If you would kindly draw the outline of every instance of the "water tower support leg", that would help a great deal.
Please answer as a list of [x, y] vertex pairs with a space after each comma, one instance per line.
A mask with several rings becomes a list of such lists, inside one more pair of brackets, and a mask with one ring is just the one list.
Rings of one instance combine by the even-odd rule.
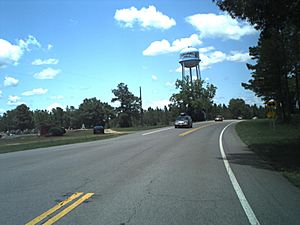
[[192, 70], [193, 69], [189, 68], [190, 72], [190, 76], [191, 82], [192, 84]]
[[197, 64], [196, 68], [196, 72], [197, 80], [199, 80], [199, 69]]
[[198, 65], [197, 68], [198, 68], [199, 78], [201, 81], [201, 74], [200, 65]]

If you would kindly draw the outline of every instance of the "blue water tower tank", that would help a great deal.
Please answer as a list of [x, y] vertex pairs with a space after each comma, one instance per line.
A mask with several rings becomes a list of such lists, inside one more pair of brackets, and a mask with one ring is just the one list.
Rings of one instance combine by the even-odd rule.
[[200, 61], [199, 52], [196, 48], [190, 47], [186, 48], [184, 48], [180, 53], [180, 60], [179, 62], [183, 67], [190, 68], [198, 66]]

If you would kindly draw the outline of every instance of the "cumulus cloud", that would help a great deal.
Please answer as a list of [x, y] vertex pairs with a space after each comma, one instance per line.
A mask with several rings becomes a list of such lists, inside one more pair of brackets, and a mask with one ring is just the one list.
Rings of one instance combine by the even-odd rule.
[[39, 95], [46, 94], [48, 91], [48, 89], [38, 88], [36, 89], [34, 89], [30, 91], [26, 91], [21, 94], [24, 96], [28, 96]]
[[29, 35], [27, 39], [24, 40], [20, 39], [16, 45], [12, 44], [4, 39], [0, 39], [0, 67], [3, 67], [9, 64], [12, 64], [17, 65], [21, 57], [24, 53], [24, 51], [31, 51], [30, 46], [36, 46], [40, 48], [41, 46], [42, 45], [38, 42], [36, 38], [31, 35]]
[[23, 52], [20, 46], [11, 44], [11, 43], [3, 39], [0, 39], [0, 67], [3, 67], [7, 65], [8, 64], [12, 64], [10, 63], [16, 64], [19, 60], [23, 53]]
[[[248, 52], [232, 51], [228, 54], [225, 53], [221, 51], [217, 51], [214, 47], [210, 46], [210, 47], [201, 48], [199, 49], [201, 62], [200, 63], [200, 67], [201, 71], [211, 68], [212, 64], [220, 63], [225, 61], [238, 62], [245, 62], [251, 59]], [[182, 69], [180, 65], [176, 70], [176, 72], [182, 72]]]
[[209, 47], [204, 47], [199, 49], [200, 54], [201, 53], [205, 53], [216, 49], [212, 46], [207, 46]]
[[194, 34], [193, 33], [190, 37], [178, 39], [174, 40], [171, 45], [168, 41], [164, 39], [160, 41], [155, 41], [150, 44], [143, 52], [143, 55], [148, 56], [152, 56], [169, 53], [173, 52], [177, 52], [189, 46], [197, 46], [202, 44], [202, 41], [200, 40], [198, 35]]
[[162, 30], [168, 29], [175, 25], [176, 25], [176, 21], [172, 18], [169, 17], [158, 11], [157, 11], [155, 6], [150, 5], [148, 8], [143, 7], [139, 11], [137, 8], [133, 7], [124, 9], [120, 9], [116, 10], [114, 17], [115, 21], [116, 20], [126, 27], [131, 28], [132, 28], [135, 23], [139, 25], [143, 28], [153, 28], [164, 29]]
[[251, 59], [251, 58], [248, 52], [243, 53], [241, 52], [233, 51], [230, 53], [231, 54], [227, 56], [227, 60], [229, 61], [244, 62], [245, 62]]
[[54, 103], [50, 105], [47, 107], [48, 112], [49, 111], [51, 111], [51, 110], [56, 108], [59, 107], [63, 109], [65, 108], [59, 103]]
[[10, 95], [8, 98], [8, 100], [7, 105], [12, 106], [17, 106], [22, 104], [26, 104], [25, 102], [21, 101], [20, 102], [21, 98], [18, 96]]
[[32, 65], [54, 65], [58, 64], [59, 60], [58, 59], [50, 58], [45, 60], [37, 59], [32, 62]]
[[208, 14], [197, 14], [187, 17], [186, 21], [196, 28], [199, 32], [201, 38], [220, 38], [237, 40], [246, 35], [250, 35], [258, 32], [250, 25], [246, 22], [240, 22], [226, 14], [218, 15], [210, 13]]
[[36, 73], [34, 74], [34, 78], [39, 79], [52, 79], [56, 76], [61, 72], [59, 69], [48, 68], [41, 71], [42, 72]]
[[10, 86], [17, 86], [19, 82], [20, 81], [12, 77], [6, 76], [4, 80], [4, 85], [5, 87]]
[[154, 81], [158, 79], [156, 75], [152, 75], [152, 77], [151, 77], [153, 81]]

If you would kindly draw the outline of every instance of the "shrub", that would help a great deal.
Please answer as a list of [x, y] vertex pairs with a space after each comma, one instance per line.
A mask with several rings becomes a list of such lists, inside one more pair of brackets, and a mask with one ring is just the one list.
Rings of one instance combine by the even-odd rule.
[[49, 136], [63, 136], [66, 132], [66, 130], [62, 127], [53, 127], [49, 129]]

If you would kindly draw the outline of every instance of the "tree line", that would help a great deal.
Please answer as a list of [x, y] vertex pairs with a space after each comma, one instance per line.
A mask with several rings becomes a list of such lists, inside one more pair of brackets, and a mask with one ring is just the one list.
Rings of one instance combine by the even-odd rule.
[[247, 64], [248, 69], [251, 70], [251, 74], [252, 78], [246, 83], [242, 83], [243, 88], [253, 91], [266, 102], [273, 99], [277, 102], [277, 112], [281, 120], [285, 121], [289, 121], [293, 113], [299, 112], [300, 99], [299, 92], [300, 56], [300, 0], [278, 0], [274, 1], [264, 0], [255, 1], [251, 0], [213, 0], [219, 6], [221, 10], [226, 11], [234, 18], [238, 18], [250, 22], [260, 33], [257, 45], [249, 48], [249, 54], [255, 62], [254, 64]]
[[180, 91], [170, 97], [170, 104], [162, 109], [149, 107], [146, 111], [141, 108], [141, 99], [133, 94], [129, 89], [127, 85], [123, 83], [118, 84], [116, 89], [111, 90], [114, 95], [111, 102], [119, 102], [119, 107], [112, 107], [109, 103], [103, 102], [95, 97], [84, 99], [77, 109], [73, 106], [68, 106], [64, 109], [57, 107], [52, 109], [51, 111], [38, 109], [33, 111], [25, 104], [21, 104], [14, 109], [6, 112], [0, 117], [0, 131], [8, 132], [28, 132], [34, 130], [37, 132], [41, 132], [47, 133], [50, 128], [57, 127], [62, 127], [69, 129], [91, 128], [97, 125], [101, 125], [107, 128], [116, 127], [149, 126], [157, 126], [170, 125], [181, 112], [185, 112], [192, 116], [194, 121], [209, 120], [220, 114], [227, 119], [236, 118], [240, 116], [244, 118], [249, 119], [255, 116], [262, 118], [265, 117], [264, 108], [260, 106], [246, 104], [244, 100], [240, 99], [231, 99], [228, 106], [221, 104], [217, 105], [213, 101], [216, 91], [216, 87], [211, 84], [204, 85], [204, 81], [200, 80], [190, 83], [188, 78], [176, 81], [176, 87]]

